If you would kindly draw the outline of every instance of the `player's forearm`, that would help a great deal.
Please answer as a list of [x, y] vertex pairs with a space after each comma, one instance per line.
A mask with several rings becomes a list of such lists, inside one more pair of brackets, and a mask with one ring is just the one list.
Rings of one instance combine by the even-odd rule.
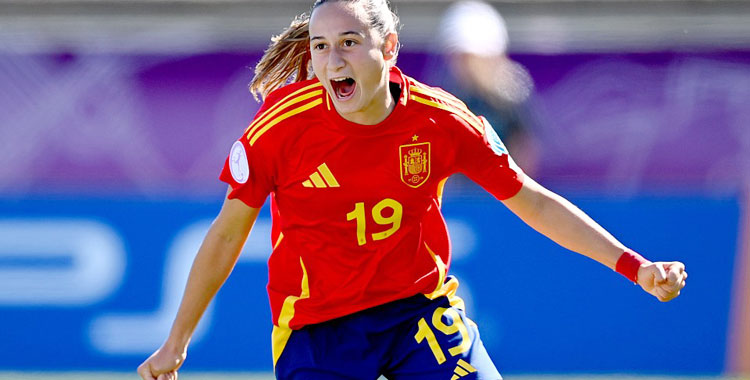
[[557, 243], [566, 248], [592, 258], [614, 270], [617, 260], [627, 247], [622, 244], [608, 232], [580, 209], [559, 195], [549, 192], [543, 201], [543, 205], [540, 214], [533, 227], [544, 234]]
[[171, 349], [180, 352], [185, 350], [200, 319], [211, 301], [230, 274], [237, 260], [244, 242], [244, 238], [239, 236], [235, 237], [224, 235], [218, 232], [218, 226], [214, 224], [207, 234], [194, 260], [188, 279], [183, 298], [166, 344]]
[[528, 178], [529, 182], [525, 184], [519, 199], [506, 201], [506, 205], [531, 227], [543, 234], [561, 246], [589, 257], [605, 265], [614, 270], [618, 259], [627, 248], [596, 222], [577, 207], [562, 197], [546, 189]]

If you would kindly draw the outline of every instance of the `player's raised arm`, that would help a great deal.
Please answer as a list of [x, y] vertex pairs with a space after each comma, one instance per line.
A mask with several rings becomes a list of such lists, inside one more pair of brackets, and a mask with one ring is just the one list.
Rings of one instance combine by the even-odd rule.
[[138, 374], [145, 380], [176, 379], [176, 372], [182, 364], [186, 356], [187, 346], [198, 323], [208, 305], [231, 272], [238, 258], [249, 233], [258, 215], [259, 209], [250, 207], [238, 199], [226, 198], [218, 216], [212, 224], [194, 260], [188, 279], [184, 295], [170, 333], [163, 345], [138, 367]]
[[582, 211], [567, 200], [540, 185], [527, 176], [520, 191], [514, 196], [503, 201], [505, 205], [531, 227], [562, 246], [591, 258], [622, 274], [662, 301], [668, 301], [678, 296], [685, 283], [687, 276], [684, 265], [680, 262], [651, 262], [629, 249]]

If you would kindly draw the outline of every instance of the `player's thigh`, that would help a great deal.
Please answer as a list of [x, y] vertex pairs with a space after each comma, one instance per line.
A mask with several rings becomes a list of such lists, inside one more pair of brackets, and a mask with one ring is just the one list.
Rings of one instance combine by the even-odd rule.
[[277, 379], [290, 380], [360, 380], [360, 378], [351, 376], [343, 375], [325, 370], [313, 369], [298, 369], [292, 373], [284, 376], [285, 377], [277, 377]]
[[374, 380], [378, 378], [379, 356], [373, 355], [370, 349], [371, 340], [357, 328], [357, 320], [345, 318], [307, 326], [299, 330], [292, 331], [282, 350], [279, 358], [275, 366], [275, 373], [278, 380]]
[[474, 379], [491, 380], [502, 379], [488, 354], [480, 338], [477, 325], [467, 317], [464, 311], [451, 306], [445, 297], [437, 300], [420, 315], [411, 322], [412, 326], [408, 327], [400, 348], [396, 351], [393, 359], [400, 364], [389, 370], [386, 375], [390, 380], [457, 379], [470, 380]]

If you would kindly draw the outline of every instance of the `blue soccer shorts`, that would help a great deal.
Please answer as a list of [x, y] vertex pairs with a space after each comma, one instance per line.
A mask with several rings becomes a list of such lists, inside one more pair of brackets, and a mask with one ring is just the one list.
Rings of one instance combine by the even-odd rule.
[[501, 380], [501, 376], [489, 357], [480, 339], [476, 324], [467, 318], [464, 311], [450, 305], [448, 297], [441, 297], [431, 300], [423, 295], [417, 295], [318, 324], [309, 325], [292, 332], [275, 366], [276, 377], [281, 380], [336, 380], [353, 379], [376, 380], [381, 374], [390, 380], [476, 380]]

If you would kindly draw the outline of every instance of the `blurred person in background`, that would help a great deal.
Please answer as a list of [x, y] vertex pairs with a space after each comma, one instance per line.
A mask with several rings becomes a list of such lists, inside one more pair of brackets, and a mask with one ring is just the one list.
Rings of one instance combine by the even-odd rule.
[[462, 300], [455, 295], [459, 281], [448, 273], [451, 258], [449, 236], [441, 211], [443, 185], [449, 176], [460, 171], [478, 183], [533, 228], [563, 246], [587, 256], [620, 273], [663, 302], [678, 297], [688, 275], [681, 262], [651, 262], [626, 247], [570, 202], [542, 187], [517, 166], [488, 121], [471, 113], [454, 96], [406, 76], [395, 65], [399, 50], [398, 19], [385, 0], [317, 0], [309, 14], [297, 19], [271, 43], [258, 65], [250, 89], [265, 101], [252, 123], [232, 146], [220, 178], [229, 184], [224, 203], [196, 255], [175, 321], [164, 344], [137, 368], [143, 380], [175, 380], [197, 323], [231, 272], [263, 204], [271, 194], [273, 252], [270, 257], [268, 291], [273, 320], [272, 349], [275, 376], [280, 379], [375, 379], [382, 375], [390, 379], [502, 379], [479, 337], [477, 325], [467, 318]]
[[[492, 124], [499, 136], [505, 143], [511, 155], [527, 174], [536, 174], [539, 158], [539, 148], [533, 134], [536, 120], [531, 104], [534, 87], [533, 80], [526, 69], [507, 55], [508, 37], [505, 21], [495, 8], [482, 1], [469, 0], [454, 3], [443, 14], [437, 34], [439, 46], [448, 69], [434, 69], [435, 80], [430, 83], [442, 87], [463, 101], [471, 111], [478, 115], [482, 115]], [[444, 75], [446, 71], [451, 75]]]

